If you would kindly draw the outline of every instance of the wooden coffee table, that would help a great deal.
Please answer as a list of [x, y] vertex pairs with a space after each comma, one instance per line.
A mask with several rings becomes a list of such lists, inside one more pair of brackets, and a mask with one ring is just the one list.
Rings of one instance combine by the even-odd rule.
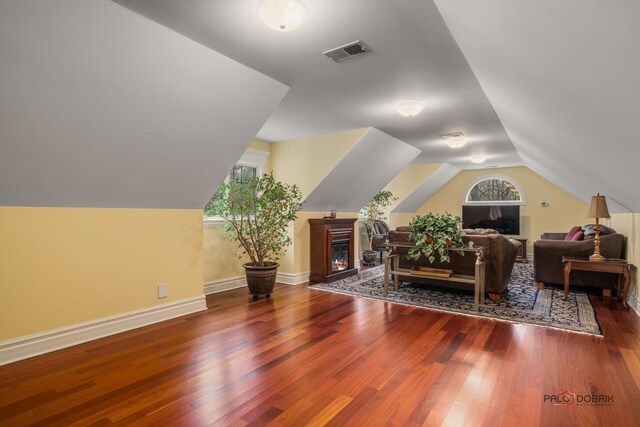
[[[563, 300], [567, 300], [570, 283], [570, 277], [571, 271], [576, 270], [599, 272], [604, 272], [618, 274], [618, 284], [617, 288], [618, 298], [622, 297], [624, 307], [628, 309], [627, 299], [630, 280], [630, 266], [625, 259], [619, 259], [607, 258], [602, 261], [591, 261], [587, 258], [583, 258], [563, 257], [562, 261], [565, 265], [564, 268], [564, 295]], [[622, 295], [620, 295], [620, 287], [624, 279], [624, 286]]]
[[475, 272], [475, 276], [457, 274], [453, 274], [449, 277], [445, 278], [441, 277], [430, 277], [423, 275], [417, 275], [408, 269], [399, 268], [399, 255], [394, 253], [398, 247], [411, 248], [414, 244], [389, 243], [390, 251], [385, 260], [385, 268], [383, 286], [384, 297], [388, 297], [389, 277], [392, 276], [394, 289], [397, 291], [399, 287], [399, 276], [414, 278], [429, 279], [445, 282], [454, 282], [472, 284], [474, 285], [474, 310], [479, 312], [479, 305], [484, 304], [485, 296], [485, 284], [486, 264], [484, 258], [483, 252], [486, 246], [481, 246], [470, 248], [450, 248], [449, 250], [475, 253], [476, 257]]

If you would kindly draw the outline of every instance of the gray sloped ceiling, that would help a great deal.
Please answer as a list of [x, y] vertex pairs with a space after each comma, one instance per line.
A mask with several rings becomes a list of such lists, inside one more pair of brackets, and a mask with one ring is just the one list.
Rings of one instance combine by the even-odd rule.
[[640, 211], [639, 169], [640, 149], [637, 124], [640, 114], [640, 4], [637, 0], [562, 0], [521, 1], [499, 0], [472, 2], [464, 0], [435, 0], [436, 4], [523, 160], [527, 166], [585, 202], [598, 192], [607, 196], [611, 212]]
[[448, 164], [443, 164], [431, 175], [412, 193], [408, 196], [391, 211], [394, 213], [412, 213], [417, 210], [438, 191], [459, 173], [460, 169]]
[[1, 0], [0, 5], [0, 186], [0, 205], [27, 206], [126, 207], [149, 208], [202, 208], [288, 90], [286, 86], [119, 5], [105, 0]]
[[[420, 149], [419, 162], [448, 163], [461, 168], [475, 168], [469, 157], [482, 151], [495, 166], [523, 165], [519, 156], [432, 0], [302, 0], [308, 7], [308, 21], [297, 30], [289, 33], [274, 32], [261, 22], [256, 12], [257, 0], [113, 0], [118, 3], [288, 85], [291, 89], [269, 118], [257, 138], [273, 142], [294, 140], [352, 129], [373, 127]], [[366, 42], [372, 52], [355, 59], [336, 64], [321, 53], [357, 39]], [[395, 107], [400, 101], [419, 98], [427, 103], [421, 116], [408, 120], [396, 113]], [[470, 144], [452, 151], [438, 135], [457, 131], [465, 133]]]
[[375, 128], [369, 128], [351, 148], [340, 161], [312, 191], [303, 203], [302, 210], [307, 211], [326, 211], [331, 209], [341, 212], [357, 212], [381, 189], [385, 187], [401, 170], [415, 159], [421, 153], [418, 149], [386, 134]]

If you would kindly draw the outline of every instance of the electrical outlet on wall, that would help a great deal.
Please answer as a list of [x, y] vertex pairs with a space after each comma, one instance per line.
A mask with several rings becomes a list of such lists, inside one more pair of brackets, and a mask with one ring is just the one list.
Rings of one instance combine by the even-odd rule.
[[166, 298], [168, 295], [168, 285], [166, 284], [158, 284], [157, 289], [157, 295], [158, 299]]

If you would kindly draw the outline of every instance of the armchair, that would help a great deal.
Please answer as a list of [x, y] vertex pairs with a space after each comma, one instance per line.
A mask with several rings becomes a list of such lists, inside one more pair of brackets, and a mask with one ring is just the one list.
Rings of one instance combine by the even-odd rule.
[[373, 231], [372, 245], [371, 250], [376, 251], [386, 251], [387, 247], [386, 243], [388, 239], [389, 231], [389, 227], [384, 221], [380, 220], [376, 220], [373, 225]]

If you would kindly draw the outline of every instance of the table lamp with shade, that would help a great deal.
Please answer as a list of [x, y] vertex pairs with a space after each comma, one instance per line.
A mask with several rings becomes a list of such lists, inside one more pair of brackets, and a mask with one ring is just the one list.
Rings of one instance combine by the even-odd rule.
[[598, 194], [592, 197], [590, 208], [587, 217], [591, 218], [595, 218], [595, 237], [594, 241], [595, 251], [589, 258], [590, 261], [602, 261], [605, 259], [600, 253], [600, 242], [599, 233], [600, 231], [599, 218], [611, 218], [606, 201], [605, 196]]

